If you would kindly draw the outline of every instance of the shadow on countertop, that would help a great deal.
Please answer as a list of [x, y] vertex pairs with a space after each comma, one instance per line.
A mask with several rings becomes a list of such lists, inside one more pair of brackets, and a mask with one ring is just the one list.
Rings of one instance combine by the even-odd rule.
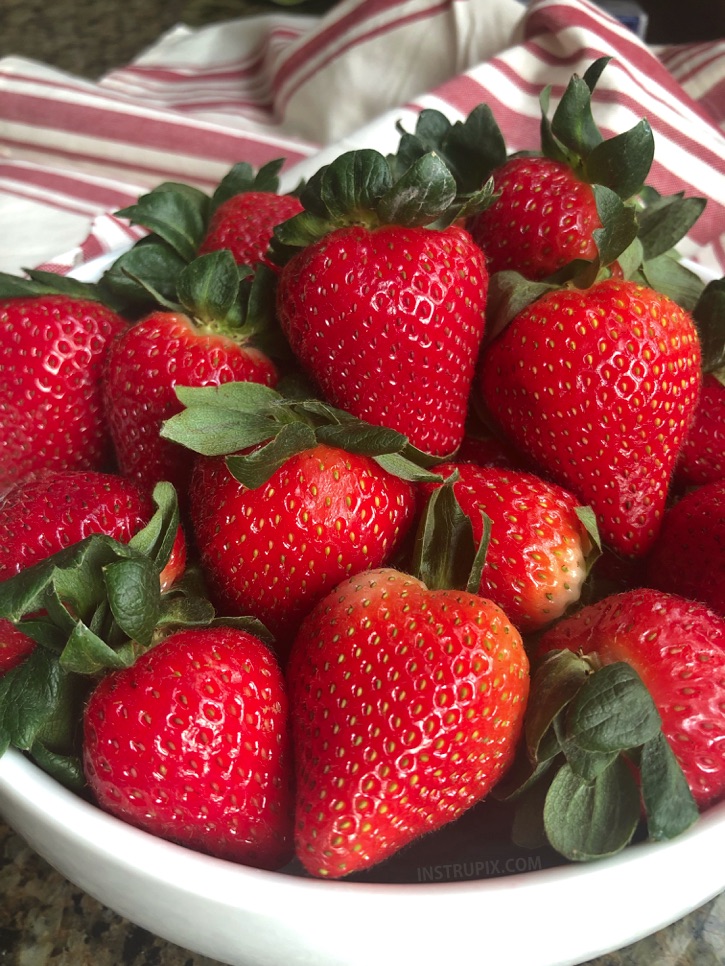
[[[126, 64], [175, 24], [182, 22], [193, 26], [279, 8], [272, 0], [120, 0], [57, 0], [0, 0], [0, 57], [12, 54], [31, 58], [60, 68], [78, 76], [95, 79], [113, 68]], [[689, 0], [687, 17], [683, 17], [681, 0], [638, 0], [649, 16], [648, 43], [663, 43], [713, 39], [725, 36], [725, 0]], [[306, 0], [291, 9], [297, 12], [316, 12], [332, 5], [336, 0]]]

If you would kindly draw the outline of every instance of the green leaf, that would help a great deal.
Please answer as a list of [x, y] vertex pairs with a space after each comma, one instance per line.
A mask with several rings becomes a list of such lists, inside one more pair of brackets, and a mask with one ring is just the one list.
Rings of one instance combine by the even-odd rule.
[[704, 282], [692, 271], [678, 261], [675, 253], [667, 253], [645, 261], [642, 267], [642, 271], [648, 285], [652, 288], [670, 298], [687, 311], [693, 311], [702, 295], [704, 288]]
[[49, 294], [61, 294], [69, 297], [94, 301], [103, 301], [102, 296], [96, 284], [81, 281], [71, 277], [61, 276], [55, 273], [26, 268], [24, 270], [26, 277], [0, 272], [0, 298], [27, 297], [36, 297]]
[[159, 611], [156, 624], [157, 628], [172, 626], [187, 627], [202, 627], [210, 625], [215, 616], [215, 610], [209, 600], [203, 597], [166, 594], [161, 598]]
[[455, 473], [445, 483], [434, 490], [428, 500], [419, 526], [413, 555], [412, 572], [431, 589], [457, 589], [475, 593], [479, 591], [486, 550], [490, 537], [490, 520], [483, 514], [483, 535], [478, 544], [475, 539], [472, 521], [462, 510], [455, 495], [454, 487], [457, 477]]
[[639, 225], [638, 236], [642, 245], [644, 259], [652, 259], [667, 252], [674, 247], [686, 236], [702, 214], [706, 206], [706, 199], [691, 197], [684, 198], [682, 193], [658, 199], [657, 203], [649, 205], [639, 212], [638, 219]]
[[650, 171], [654, 155], [654, 138], [652, 130], [646, 119], [642, 119], [638, 124], [628, 131], [606, 140], [593, 149], [586, 159], [584, 168], [586, 180], [593, 184], [598, 184], [609, 188], [617, 194], [621, 199], [626, 200], [637, 195], [645, 183]]
[[602, 552], [602, 544], [597, 522], [596, 514], [590, 506], [576, 506], [575, 511], [576, 515], [582, 524], [597, 551]]
[[551, 125], [551, 131], [554, 137], [577, 157], [584, 158], [604, 140], [594, 120], [591, 110], [591, 89], [586, 80], [574, 74], [571, 78], [553, 115]]
[[176, 490], [171, 483], [165, 481], [155, 484], [152, 496], [156, 508], [148, 523], [128, 541], [128, 548], [153, 560], [158, 575], [168, 563], [178, 534], [180, 519]]
[[578, 777], [569, 764], [563, 765], [554, 778], [546, 796], [543, 815], [547, 838], [554, 849], [571, 861], [584, 861], [612, 855], [622, 850], [632, 839], [640, 818], [640, 801], [638, 787], [627, 765], [618, 757], [610, 767], [606, 769], [592, 782]]
[[227, 248], [194, 258], [180, 273], [177, 280], [177, 295], [180, 302], [191, 315], [205, 324], [214, 326], [227, 321], [239, 323], [239, 311], [233, 319], [232, 311], [238, 304], [240, 288], [240, 277], [239, 268], [231, 252]]
[[436, 482], [441, 482], [442, 478], [439, 474], [423, 466], [418, 462], [410, 459], [401, 453], [390, 453], [373, 457], [379, 466], [386, 471], [399, 478], [413, 483]]
[[0, 677], [0, 756], [10, 745], [22, 750], [31, 748], [38, 733], [54, 712], [59, 696], [62, 673], [56, 656], [40, 647], [33, 650], [23, 663]]
[[[363, 149], [343, 153], [327, 166], [319, 182], [319, 198], [332, 224], [373, 223], [371, 216], [384, 196], [389, 192], [392, 185], [392, 177], [388, 163], [383, 155], [371, 149]], [[301, 199], [306, 206], [308, 191], [304, 190]]]
[[499, 335], [516, 316], [537, 299], [556, 288], [555, 284], [544, 282], [531, 282], [516, 271], [503, 270], [493, 274], [490, 280], [486, 308], [486, 327], [484, 339], [486, 345]]
[[407, 443], [407, 437], [397, 431], [367, 423], [361, 420], [353, 420], [326, 426], [322, 426], [317, 429], [317, 438], [319, 442], [345, 450], [351, 453], [373, 456], [402, 452]]
[[217, 207], [232, 197], [254, 191], [277, 193], [279, 189], [279, 174], [285, 159], [281, 158], [269, 162], [262, 166], [256, 174], [252, 166], [246, 162], [240, 162], [234, 165], [220, 181], [212, 196], [212, 208]]
[[86, 784], [81, 759], [76, 755], [65, 755], [49, 750], [42, 742], [36, 741], [30, 749], [30, 755], [40, 768], [65, 787], [77, 794], [83, 793], [86, 788]]
[[699, 813], [682, 770], [667, 740], [661, 731], [643, 745], [640, 757], [640, 777], [642, 796], [646, 812], [649, 837], [655, 840], [671, 839], [684, 831], [696, 821]]
[[176, 289], [178, 276], [187, 263], [171, 246], [154, 236], [148, 236], [118, 257], [102, 276], [101, 284], [129, 306], [139, 311], [156, 306], [157, 300], [150, 293], [149, 289], [159, 293], [164, 299], [172, 303], [176, 298]]
[[239, 381], [226, 383], [218, 386], [196, 387], [176, 386], [175, 392], [178, 399], [186, 407], [203, 406], [234, 410], [242, 413], [257, 414], [273, 404], [283, 401], [279, 392], [263, 384], [252, 382]]
[[259, 416], [208, 406], [194, 406], [175, 415], [162, 424], [160, 436], [206, 456], [229, 455], [267, 441], [279, 431], [279, 426], [267, 416]]
[[135, 641], [144, 646], [151, 644], [160, 609], [160, 595], [159, 572], [154, 562], [146, 558], [141, 557], [133, 559], [120, 560], [106, 566], [103, 571], [107, 589], [110, 609], [119, 627], [130, 640]]
[[703, 368], [704, 372], [717, 372], [725, 366], [725, 277], [707, 283], [692, 311], [700, 339], [702, 352]]
[[133, 665], [136, 655], [134, 648], [129, 644], [114, 649], [79, 620], [74, 631], [69, 637], [60, 659], [61, 668], [66, 672], [87, 675], [92, 675], [110, 669], [121, 669]]
[[437, 154], [429, 153], [418, 159], [391, 187], [379, 200], [375, 208], [376, 213], [383, 224], [400, 224], [410, 226], [426, 225], [440, 216], [454, 201], [457, 191], [455, 180], [445, 163]]
[[270, 442], [246, 456], [229, 456], [226, 462], [232, 476], [248, 488], [255, 489], [265, 484], [274, 473], [279, 469], [293, 456], [316, 445], [315, 431], [304, 423], [297, 422], [283, 426], [277, 436]]
[[587, 681], [579, 692], [570, 709], [567, 719], [567, 737], [573, 740], [583, 751], [605, 753], [637, 747], [656, 735], [661, 728], [661, 719], [649, 692], [634, 668], [625, 662], [617, 662], [600, 668]]
[[592, 664], [590, 660], [567, 649], [563, 649], [549, 653], [535, 668], [532, 677], [529, 702], [526, 709], [524, 729], [528, 754], [532, 761], [539, 761], [539, 747], [543, 738], [552, 726], [555, 719], [567, 706], [579, 692], [592, 673]]
[[209, 197], [194, 187], [179, 183], [165, 182], [139, 198], [136, 204], [116, 212], [117, 217], [127, 218], [131, 223], [141, 225], [155, 233], [186, 261], [191, 261], [195, 256], [204, 236], [211, 203]]
[[601, 265], [610, 265], [629, 247], [637, 236], [638, 226], [636, 210], [630, 205], [625, 205], [617, 194], [608, 188], [596, 183], [592, 187], [602, 227], [594, 230], [593, 234], [599, 253], [599, 261]]
[[640, 270], [644, 258], [644, 254], [642, 244], [639, 238], [634, 238], [628, 247], [618, 256], [617, 261], [625, 279], [631, 279]]

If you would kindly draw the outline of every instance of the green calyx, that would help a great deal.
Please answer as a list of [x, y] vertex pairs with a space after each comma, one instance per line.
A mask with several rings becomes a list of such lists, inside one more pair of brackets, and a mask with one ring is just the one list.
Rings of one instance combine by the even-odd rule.
[[161, 436], [205, 456], [226, 456], [229, 470], [238, 481], [251, 489], [260, 487], [293, 456], [320, 444], [327, 444], [354, 454], [369, 456], [388, 472], [410, 481], [441, 480], [429, 468], [435, 461], [411, 445], [406, 436], [396, 431], [367, 423], [318, 399], [301, 396], [285, 395], [266, 386], [250, 382], [234, 382], [212, 387], [177, 387], [176, 395], [185, 408], [162, 425]]
[[457, 470], [434, 490], [428, 499], [417, 530], [411, 569], [411, 573], [419, 579], [430, 589], [443, 589], [462, 590], [476, 595], [480, 589], [483, 569], [491, 533], [491, 520], [485, 513], [481, 513], [483, 527], [481, 540], [476, 541], [471, 520], [463, 511], [456, 497], [454, 487], [459, 478]]
[[550, 652], [539, 664], [532, 676], [531, 692], [525, 718], [524, 733], [520, 759], [494, 794], [497, 798], [517, 802], [514, 836], [520, 843], [548, 844], [573, 862], [613, 855], [628, 845], [639, 828], [643, 802], [647, 834], [653, 840], [674, 838], [693, 824], [699, 814], [679, 764], [662, 733], [661, 718], [643, 681], [631, 666], [623, 662], [602, 666], [595, 655], [583, 655], [566, 650]]
[[[373, 149], [363, 149], [344, 153], [314, 174], [302, 190], [299, 196], [305, 210], [286, 221], [275, 230], [272, 246], [273, 258], [283, 264], [298, 249], [313, 243], [334, 229], [357, 225], [371, 228], [391, 224], [410, 227], [422, 226], [443, 228], [468, 213], [458, 196], [455, 180], [444, 160], [435, 151], [425, 152], [415, 159], [404, 169]], [[477, 195], [480, 203], [490, 195], [490, 186]], [[474, 203], [468, 198], [466, 203], [470, 208]]]
[[702, 355], [702, 368], [705, 373], [715, 373], [722, 382], [725, 374], [725, 277], [709, 282], [702, 290], [692, 310], [692, 314], [700, 339]]

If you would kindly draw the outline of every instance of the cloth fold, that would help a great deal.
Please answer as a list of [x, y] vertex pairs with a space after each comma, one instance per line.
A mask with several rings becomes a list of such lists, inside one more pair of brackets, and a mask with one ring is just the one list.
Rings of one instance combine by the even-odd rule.
[[234, 162], [244, 160], [256, 167], [275, 158], [285, 158], [283, 187], [289, 188], [341, 151], [358, 146], [390, 151], [397, 145], [396, 121], [412, 129], [420, 109], [434, 107], [453, 120], [465, 117], [480, 101], [489, 103], [511, 150], [536, 147], [539, 140], [539, 92], [548, 83], [556, 100], [574, 71], [581, 73], [600, 55], [612, 58], [594, 93], [595, 118], [607, 135], [623, 131], [646, 115], [655, 133], [656, 155], [649, 182], [663, 194], [678, 192], [708, 198], [707, 209], [681, 250], [719, 275], [725, 274], [725, 41], [651, 48], [590, 0], [535, 0], [526, 7], [515, 0], [344, 0], [321, 18], [283, 12], [239, 19], [194, 30], [179, 24], [130, 64], [92, 83], [31, 60], [7, 56], [0, 63], [0, 270], [17, 272], [40, 264], [60, 273], [138, 238], [140, 232], [112, 214], [161, 181], [177, 179], [210, 190]]

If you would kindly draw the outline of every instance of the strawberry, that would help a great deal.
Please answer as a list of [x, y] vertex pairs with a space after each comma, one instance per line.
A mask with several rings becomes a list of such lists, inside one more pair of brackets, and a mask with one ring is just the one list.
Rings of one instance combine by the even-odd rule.
[[603, 542], [624, 556], [637, 557], [647, 553], [658, 533], [675, 464], [697, 404], [701, 381], [699, 341], [690, 314], [665, 295], [632, 281], [604, 279], [583, 290], [551, 290], [517, 313], [509, 325], [483, 351], [477, 389], [487, 408], [513, 442], [549, 475], [594, 510]]
[[[279, 276], [277, 307], [280, 324], [292, 349], [327, 401], [367, 422], [401, 431], [416, 448], [440, 457], [452, 453], [461, 442], [475, 360], [483, 332], [488, 277], [481, 252], [465, 230], [452, 224], [460, 210], [454, 203], [455, 183], [441, 160], [432, 154], [424, 155], [396, 181], [385, 159], [372, 150], [344, 153], [310, 181], [300, 196], [306, 211], [277, 227], [272, 247], [284, 265]], [[440, 219], [450, 227], [427, 227]]]
[[[94, 533], [103, 533], [126, 544], [151, 518], [154, 511], [153, 500], [133, 482], [117, 475], [95, 471], [68, 471], [39, 474], [15, 485], [0, 503], [0, 583], [71, 545], [78, 543]], [[18, 665], [33, 649], [34, 642], [8, 622], [0, 619], [0, 674]], [[183, 531], [179, 528], [169, 559], [160, 574], [161, 591], [166, 591], [182, 576], [186, 563], [186, 544]]]
[[344, 581], [316, 606], [300, 627], [287, 669], [296, 765], [295, 845], [298, 858], [313, 876], [337, 878], [368, 867], [384, 859], [420, 835], [445, 825], [487, 794], [504, 773], [512, 760], [528, 692], [528, 661], [519, 635], [496, 604], [464, 591], [428, 589], [420, 580], [392, 569], [378, 569]]
[[[581, 517], [577, 499], [569, 492], [532, 474], [519, 471], [457, 463], [438, 464], [435, 471], [447, 478], [454, 474], [453, 490], [460, 507], [471, 521], [474, 539], [479, 543], [483, 537], [485, 516], [489, 518], [491, 531], [478, 594], [497, 603], [521, 633], [529, 633], [548, 625], [579, 599], [594, 546]], [[441, 484], [420, 485], [421, 492], [428, 495]]]
[[[0, 581], [5, 580], [70, 545], [82, 541], [92, 533], [102, 533], [122, 542], [127, 542], [151, 519], [154, 509], [152, 498], [129, 479], [113, 474], [91, 471], [59, 471], [43, 473], [16, 485], [0, 504]], [[171, 556], [161, 575], [161, 590], [167, 590], [181, 575], [185, 569], [186, 549], [183, 532], [179, 530]]]
[[646, 686], [661, 718], [662, 730], [680, 765], [697, 805], [702, 809], [725, 795], [725, 758], [721, 739], [725, 731], [725, 620], [701, 604], [653, 589], [639, 588], [609, 597], [562, 620], [541, 637], [540, 655], [563, 649], [596, 658], [596, 666], [622, 662], [634, 668]]
[[684, 440], [676, 467], [674, 483], [678, 489], [689, 486], [697, 486], [716, 481], [725, 479], [725, 382], [714, 373], [704, 373], [701, 394], [692, 424]]
[[[687, 493], [666, 511], [661, 529], [646, 561], [645, 580], [648, 585], [657, 589], [702, 602], [725, 618], [725, 479], [706, 484]], [[682, 562], [703, 561], [703, 566], [690, 566]]]
[[319, 443], [291, 457], [257, 488], [249, 488], [235, 478], [222, 457], [200, 458], [195, 467], [191, 484], [191, 517], [202, 566], [215, 602], [224, 613], [250, 613], [258, 617], [275, 635], [279, 652], [284, 656], [300, 621], [315, 603], [347, 575], [380, 566], [394, 555], [413, 520], [415, 504], [413, 485], [385, 471], [371, 458]]
[[106, 469], [112, 454], [104, 419], [101, 391], [101, 370], [109, 341], [128, 327], [124, 319], [101, 303], [89, 299], [61, 294], [20, 295], [9, 298], [4, 297], [12, 277], [2, 276], [0, 282], [0, 367], [3, 375], [0, 397], [0, 445], [4, 453], [0, 470], [0, 494], [32, 472], [47, 469]]
[[489, 208], [469, 220], [467, 226], [473, 238], [486, 254], [488, 271], [493, 273], [504, 270], [515, 270], [527, 278], [537, 280], [552, 275], [575, 259], [593, 260], [599, 254], [593, 233], [602, 226], [592, 185], [582, 180], [569, 164], [544, 157], [514, 157], [492, 172], [498, 196]]
[[301, 204], [295, 195], [280, 195], [270, 191], [250, 191], [234, 195], [220, 204], [211, 217], [206, 233], [199, 248], [199, 255], [222, 249], [230, 249], [237, 263], [244, 265], [253, 265], [260, 261], [276, 272], [277, 268], [266, 254], [275, 226], [303, 210]]
[[500, 130], [490, 111], [480, 104], [465, 121], [452, 124], [437, 111], [422, 111], [413, 134], [403, 133], [395, 161], [408, 162], [423, 150], [434, 150], [447, 162], [462, 195], [476, 189], [486, 177], [492, 179], [494, 192], [489, 204], [465, 218], [466, 227], [485, 254], [490, 275], [512, 270], [527, 279], [538, 280], [563, 273], [566, 278], [588, 270], [589, 266], [612, 265], [637, 234], [637, 211], [633, 199], [643, 187], [651, 165], [654, 151], [653, 134], [645, 119], [628, 131], [606, 140], [593, 119], [591, 95], [610, 58], [604, 57], [593, 62], [582, 77], [572, 75], [550, 120], [548, 116], [551, 86], [541, 92], [541, 143], [539, 149], [509, 156]]
[[148, 315], [131, 327], [110, 346], [106, 362], [103, 387], [106, 416], [121, 471], [149, 490], [159, 480], [168, 480], [177, 488], [181, 505], [185, 508], [191, 464], [182, 449], [159, 437], [160, 424], [182, 408], [175, 395], [175, 387], [216, 385], [235, 380], [249, 380], [271, 385], [277, 381], [277, 369], [266, 354], [248, 343], [255, 328], [251, 319], [244, 319], [245, 309], [241, 302], [239, 269], [228, 251], [202, 256], [191, 264], [179, 275], [178, 286], [183, 305], [165, 307]]
[[206, 853], [259, 868], [274, 869], [283, 866], [291, 854], [292, 813], [291, 772], [286, 695], [283, 676], [270, 650], [254, 635], [228, 626], [185, 630], [174, 633], [140, 657], [131, 667], [107, 674], [92, 693], [85, 708], [83, 757], [85, 777], [98, 804], [114, 815], [157, 835]]

